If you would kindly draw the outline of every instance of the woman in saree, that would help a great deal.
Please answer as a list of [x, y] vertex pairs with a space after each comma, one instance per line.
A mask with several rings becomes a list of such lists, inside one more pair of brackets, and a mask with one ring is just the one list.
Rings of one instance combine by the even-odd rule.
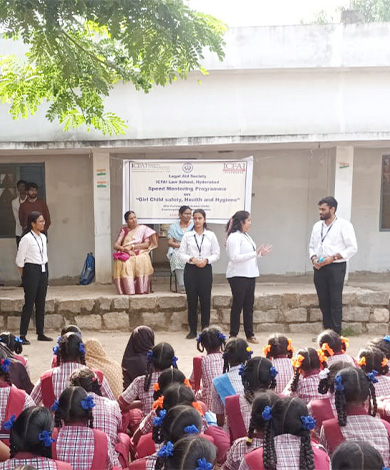
[[150, 252], [158, 246], [158, 240], [157, 233], [152, 229], [144, 225], [138, 225], [136, 214], [132, 211], [127, 211], [124, 216], [127, 226], [123, 227], [120, 232], [114, 246], [116, 253], [114, 253], [114, 273], [113, 278], [116, 289], [119, 294], [131, 295], [136, 294], [146, 294], [150, 292], [151, 275], [153, 274], [153, 268], [150, 256]]
[[180, 247], [181, 241], [185, 233], [193, 228], [193, 221], [191, 220], [192, 212], [191, 208], [188, 206], [181, 206], [179, 210], [179, 221], [170, 225], [168, 233], [168, 243], [169, 249], [167, 255], [170, 262], [171, 272], [175, 273], [177, 285], [177, 291], [181, 293], [185, 293], [184, 280], [184, 270], [185, 264], [178, 255], [178, 251]]

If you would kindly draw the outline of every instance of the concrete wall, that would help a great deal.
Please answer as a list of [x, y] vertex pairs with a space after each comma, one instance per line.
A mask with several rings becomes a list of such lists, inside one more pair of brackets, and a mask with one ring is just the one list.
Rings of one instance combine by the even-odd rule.
[[[46, 175], [46, 200], [50, 211], [52, 223], [49, 232], [49, 243], [48, 247], [50, 278], [55, 279], [67, 276], [72, 277], [79, 276], [87, 253], [94, 250], [93, 233], [93, 206], [92, 183], [92, 168], [90, 158], [85, 155], [47, 155], [30, 157], [24, 156], [0, 157], [0, 163], [33, 163], [44, 162]], [[17, 281], [19, 277], [15, 262], [16, 249], [15, 238], [11, 239], [0, 239], [0, 259], [1, 275], [3, 279]]]

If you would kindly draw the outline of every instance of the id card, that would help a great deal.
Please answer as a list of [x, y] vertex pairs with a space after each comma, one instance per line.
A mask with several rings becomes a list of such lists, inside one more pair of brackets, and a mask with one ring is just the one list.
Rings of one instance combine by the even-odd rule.
[[45, 272], [46, 272], [45, 264], [43, 264], [41, 266], [43, 274]]

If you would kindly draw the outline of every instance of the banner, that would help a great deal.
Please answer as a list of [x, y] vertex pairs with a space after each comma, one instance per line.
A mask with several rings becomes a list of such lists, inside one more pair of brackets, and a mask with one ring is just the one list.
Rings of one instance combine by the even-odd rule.
[[135, 212], [139, 221], [143, 223], [169, 223], [178, 219], [178, 210], [182, 205], [187, 205], [194, 209], [201, 208], [205, 210], [208, 222], [224, 224], [237, 210], [246, 210], [250, 212], [252, 191], [253, 157], [240, 160], [125, 160], [123, 174], [123, 211], [131, 210]]

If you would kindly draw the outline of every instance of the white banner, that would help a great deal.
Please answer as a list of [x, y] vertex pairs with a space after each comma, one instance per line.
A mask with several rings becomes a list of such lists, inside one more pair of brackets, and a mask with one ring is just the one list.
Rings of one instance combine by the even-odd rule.
[[125, 160], [123, 174], [123, 211], [131, 210], [135, 212], [139, 221], [143, 223], [169, 223], [178, 219], [178, 210], [182, 205], [187, 205], [194, 209], [201, 208], [205, 210], [208, 222], [223, 224], [238, 210], [246, 210], [250, 212], [252, 191], [253, 157], [249, 157], [241, 160]]

